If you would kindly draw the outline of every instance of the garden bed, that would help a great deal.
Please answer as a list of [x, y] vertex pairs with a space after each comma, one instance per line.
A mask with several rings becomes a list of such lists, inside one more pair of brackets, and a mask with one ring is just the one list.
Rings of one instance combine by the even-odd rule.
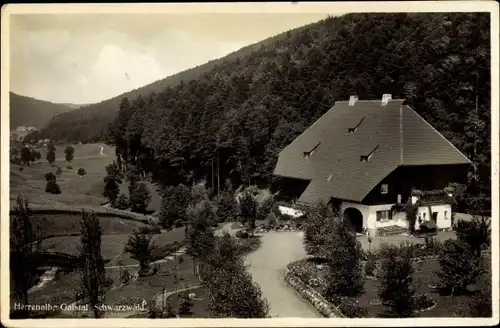
[[[428, 261], [416, 262], [414, 264], [416, 270], [413, 276], [417, 286], [415, 297], [421, 297], [422, 308], [415, 314], [421, 317], [462, 317], [466, 315], [463, 309], [464, 304], [470, 299], [471, 295], [487, 287], [486, 283], [488, 272], [483, 275], [476, 284], [469, 286], [468, 293], [452, 297], [448, 295], [443, 295], [439, 289], [431, 288], [438, 280], [436, 273], [439, 269], [439, 263], [433, 259]], [[362, 294], [354, 298], [345, 298], [329, 299], [330, 302], [339, 307], [343, 314], [349, 317], [355, 314], [360, 314], [364, 312], [357, 307], [366, 309], [366, 317], [387, 317], [387, 307], [383, 306], [378, 297], [378, 290], [379, 282], [374, 278], [370, 279], [366, 279]], [[290, 264], [289, 268], [298, 278], [321, 294], [325, 296], [326, 287], [327, 266], [317, 259], [305, 259]], [[431, 300], [424, 301], [424, 297], [418, 295], [427, 295]]]

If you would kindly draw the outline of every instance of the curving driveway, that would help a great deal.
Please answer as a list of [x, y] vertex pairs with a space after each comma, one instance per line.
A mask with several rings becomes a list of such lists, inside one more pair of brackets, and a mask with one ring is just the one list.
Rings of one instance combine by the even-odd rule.
[[[261, 235], [262, 241], [261, 246], [254, 252], [247, 255], [245, 263], [249, 265], [249, 270], [252, 275], [254, 281], [261, 287], [264, 297], [269, 301], [270, 309], [270, 315], [273, 317], [324, 318], [315, 309], [290, 287], [286, 284], [283, 278], [286, 265], [293, 261], [303, 259], [306, 255], [302, 242], [302, 235], [297, 232], [268, 232]], [[216, 232], [227, 231], [232, 234], [237, 230], [231, 229], [231, 224], [226, 224], [222, 229]]]

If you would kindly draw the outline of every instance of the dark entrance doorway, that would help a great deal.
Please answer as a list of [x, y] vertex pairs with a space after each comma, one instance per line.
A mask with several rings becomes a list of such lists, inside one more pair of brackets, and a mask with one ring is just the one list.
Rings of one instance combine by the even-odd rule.
[[358, 209], [354, 208], [347, 208], [344, 212], [344, 218], [350, 222], [356, 232], [361, 233], [363, 232], [363, 218], [362, 214]]

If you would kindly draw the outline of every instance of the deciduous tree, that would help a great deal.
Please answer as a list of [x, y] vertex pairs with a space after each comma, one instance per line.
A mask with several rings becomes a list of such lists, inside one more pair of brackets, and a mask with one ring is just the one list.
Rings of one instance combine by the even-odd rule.
[[105, 291], [106, 278], [105, 273], [104, 262], [101, 251], [101, 240], [102, 232], [99, 220], [94, 213], [82, 212], [81, 229], [81, 236], [80, 257], [82, 262], [80, 267], [82, 291], [84, 296], [87, 300], [93, 312], [95, 318], [101, 317], [103, 313], [100, 306], [102, 304]]
[[132, 206], [132, 211], [142, 213], [146, 213], [147, 208], [151, 200], [151, 193], [147, 187], [144, 183], [140, 183], [137, 187], [133, 189], [129, 197], [131, 208]]
[[47, 147], [47, 153], [46, 158], [48, 162], [49, 162], [52, 166], [55, 161], [56, 157], [55, 153], [56, 149], [55, 145], [51, 142], [50, 141]]
[[71, 146], [67, 146], [65, 149], [65, 158], [68, 163], [71, 163], [74, 157], [74, 152], [75, 152], [73, 147]]
[[153, 234], [142, 234], [136, 231], [133, 235], [129, 237], [125, 246], [124, 251], [131, 254], [131, 257], [139, 262], [140, 269], [139, 270], [139, 275], [144, 275], [147, 273], [150, 264], [153, 259], [154, 251], [156, 250], [156, 246], [153, 240]]
[[21, 195], [17, 199], [17, 204], [15, 208], [15, 214], [11, 215], [10, 226], [10, 267], [14, 293], [21, 301], [24, 305], [28, 305], [28, 291], [36, 281], [37, 273], [33, 255], [37, 250], [37, 246], [39, 246], [36, 242], [40, 234], [40, 230], [32, 225], [31, 217], [31, 213], [28, 201]]

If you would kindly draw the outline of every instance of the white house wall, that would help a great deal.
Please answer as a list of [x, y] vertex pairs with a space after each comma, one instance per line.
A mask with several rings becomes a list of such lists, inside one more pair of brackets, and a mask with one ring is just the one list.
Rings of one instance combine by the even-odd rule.
[[[408, 222], [406, 219], [406, 213], [403, 211], [397, 211], [393, 212], [392, 220], [381, 222], [376, 222], [377, 215], [377, 211], [391, 210], [391, 209], [394, 204], [389, 204], [368, 206], [366, 205], [343, 201], [341, 207], [342, 214], [348, 208], [356, 208], [362, 213], [363, 219], [363, 227], [368, 229], [371, 231], [377, 231], [375, 229], [390, 226], [399, 226], [404, 228], [408, 228]], [[431, 212], [437, 212], [437, 229], [448, 229], [452, 227], [451, 218], [451, 204], [441, 204], [439, 205], [430, 205], [431, 209]], [[431, 221], [432, 217], [432, 213], [429, 212], [429, 206], [420, 206], [418, 210], [417, 219], [415, 226], [416, 229], [420, 229], [420, 225], [418, 221], [418, 217], [422, 217], [422, 221]], [[425, 220], [424, 219], [424, 212], [425, 214]]]
[[366, 228], [368, 227], [370, 229], [368, 225], [369, 211], [369, 207], [366, 205], [355, 203], [343, 201], [341, 205], [341, 213], [343, 214], [347, 208], [353, 208], [358, 209], [361, 213], [363, 217], [363, 227]]
[[408, 223], [406, 220], [406, 216], [404, 212], [397, 212], [393, 213], [393, 219], [383, 222], [376, 222], [377, 215], [377, 211], [381, 211], [390, 210], [394, 204], [385, 204], [383, 205], [377, 205], [369, 206], [369, 210], [370, 216], [368, 221], [369, 223], [369, 229], [375, 229], [390, 226], [394, 226], [394, 225], [406, 228], [408, 227]]
[[[420, 206], [418, 210], [417, 219], [415, 226], [416, 229], [419, 229], [420, 226], [418, 218], [422, 218], [422, 221], [430, 221], [432, 218], [432, 212], [437, 212], [437, 229], [448, 229], [452, 227], [451, 217], [452, 215], [451, 204], [440, 204], [438, 205]], [[432, 209], [429, 212], [429, 206]], [[424, 217], [424, 212], [425, 214], [425, 220]]]

